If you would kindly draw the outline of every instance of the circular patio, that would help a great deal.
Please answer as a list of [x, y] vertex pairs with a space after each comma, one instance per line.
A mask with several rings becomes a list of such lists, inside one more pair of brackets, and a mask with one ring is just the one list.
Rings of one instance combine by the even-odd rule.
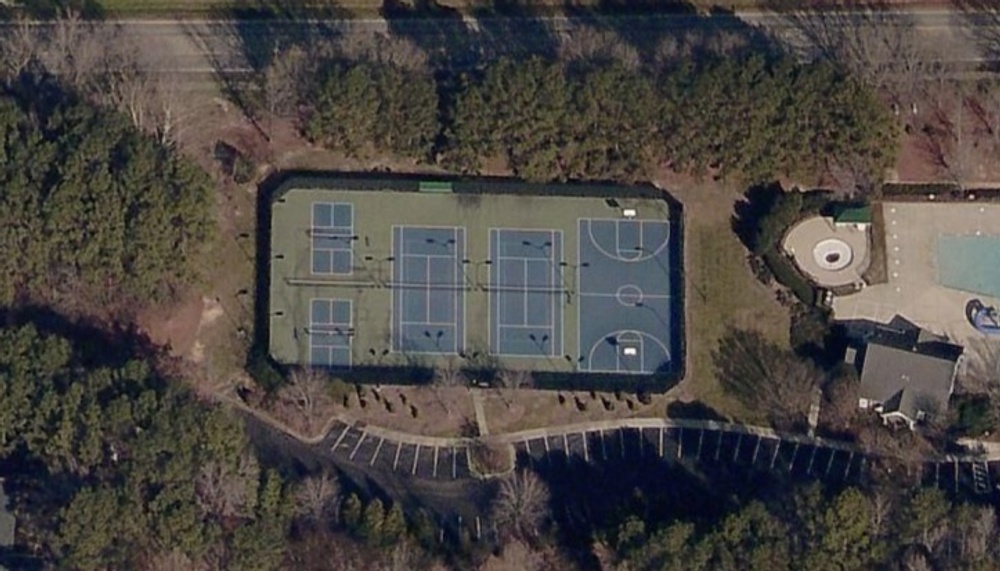
[[783, 244], [784, 250], [792, 256], [797, 266], [819, 286], [831, 288], [858, 284], [863, 282], [862, 276], [869, 263], [869, 243], [867, 230], [850, 224], [841, 225], [835, 224], [831, 218], [815, 216], [806, 219], [793, 226], [786, 235]]

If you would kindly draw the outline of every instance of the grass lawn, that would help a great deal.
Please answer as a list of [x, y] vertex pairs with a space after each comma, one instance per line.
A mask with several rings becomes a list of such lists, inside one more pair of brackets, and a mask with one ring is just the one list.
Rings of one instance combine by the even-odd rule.
[[746, 251], [731, 229], [730, 220], [737, 193], [714, 184], [705, 183], [676, 189], [675, 194], [685, 205], [685, 223], [687, 330], [687, 376], [678, 389], [682, 398], [698, 400], [722, 414], [739, 420], [760, 421], [764, 415], [747, 410], [723, 393], [715, 378], [711, 353], [724, 333], [733, 327], [753, 328], [779, 343], [788, 344], [789, 317], [787, 310], [776, 302], [773, 291], [756, 280], [746, 260]]

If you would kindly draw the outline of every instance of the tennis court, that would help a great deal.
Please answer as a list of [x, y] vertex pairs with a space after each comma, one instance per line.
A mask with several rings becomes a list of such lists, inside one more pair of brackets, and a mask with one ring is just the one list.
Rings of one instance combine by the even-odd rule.
[[421, 354], [457, 354], [464, 345], [464, 280], [462, 264], [465, 248], [465, 229], [455, 227], [437, 228], [414, 226], [393, 226], [393, 278], [390, 286], [393, 292], [392, 309], [393, 314], [392, 341], [393, 351]]
[[558, 356], [562, 354], [562, 301], [567, 292], [562, 280], [562, 233], [557, 230], [528, 230], [493, 228], [490, 232], [491, 265], [490, 284], [490, 349], [492, 354], [507, 356]]
[[291, 178], [273, 199], [270, 224], [269, 347], [272, 358], [283, 364], [355, 369], [460, 368], [474, 362], [530, 371], [536, 380], [550, 374], [575, 380], [581, 372], [615, 379], [681, 371], [683, 315], [675, 291], [680, 280], [676, 211], [659, 190], [643, 187], [533, 186], [521, 184], [393, 181], [325, 178]]

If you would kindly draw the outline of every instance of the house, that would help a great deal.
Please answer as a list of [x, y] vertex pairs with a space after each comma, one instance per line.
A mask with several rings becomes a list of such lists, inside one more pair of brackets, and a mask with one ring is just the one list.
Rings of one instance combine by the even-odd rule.
[[845, 360], [857, 367], [860, 378], [859, 408], [875, 410], [887, 422], [904, 421], [912, 430], [918, 422], [947, 410], [949, 400], [954, 388], [957, 365], [962, 354], [962, 347], [951, 343], [946, 339], [923, 330], [879, 328], [871, 334], [860, 348], [849, 348]]

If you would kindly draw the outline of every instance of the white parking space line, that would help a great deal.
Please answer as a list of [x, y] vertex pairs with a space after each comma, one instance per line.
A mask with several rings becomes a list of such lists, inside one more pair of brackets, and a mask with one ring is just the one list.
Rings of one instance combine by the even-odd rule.
[[817, 450], [818, 450], [818, 446], [814, 446], [812, 454], [811, 454], [809, 462], [806, 471], [806, 475], [811, 474], [812, 467], [813, 465]]
[[957, 494], [959, 487], [959, 465], [957, 461], [953, 461], [954, 469], [954, 490]]
[[528, 454], [529, 458], [531, 458], [531, 450], [530, 441], [531, 440], [527, 439], [523, 441], [525, 442], [524, 443], [527, 455]]
[[415, 451], [411, 469], [411, 475], [415, 475], [416, 470], [418, 462], [421, 445], [416, 443], [415, 447]]
[[457, 465], [458, 449], [453, 446], [452, 453], [452, 479], [457, 479]]
[[562, 436], [563, 444], [563, 448], [565, 456], [565, 458], [568, 462], [570, 455], [570, 451], [568, 445], [568, 439], [566, 433], [563, 433]]
[[621, 458], [624, 459], [625, 457], [625, 433], [624, 429], [618, 430], [619, 436]]
[[788, 467], [789, 472], [793, 471], [794, 462], [795, 462], [800, 445], [799, 443], [796, 443], [794, 448], [793, 450], [793, 454]]
[[700, 460], [701, 453], [704, 436], [704, 429], [699, 430], [699, 436], [697, 449], [696, 454], [696, 460]]
[[777, 459], [782, 441], [778, 440], [771, 460], [769, 469], [773, 469]]
[[380, 452], [380, 450], [384, 442], [384, 438], [380, 438], [375, 450], [369, 463], [370, 466], [373, 466]]
[[837, 450], [832, 450], [831, 453], [826, 469], [824, 473], [824, 477], [828, 476], [829, 472], [831, 468], [835, 457], [838, 452]]
[[663, 447], [664, 441], [664, 429], [661, 427], [659, 430], [659, 457], [664, 458], [664, 451]]
[[733, 458], [733, 462], [736, 462], [739, 453], [742, 437], [742, 433], [739, 433], [737, 443], [734, 451]]
[[330, 448], [331, 452], [335, 452], [337, 448], [347, 433], [351, 428], [350, 426], [345, 426], [344, 430], [341, 433]]
[[607, 456], [606, 446], [605, 442], [604, 433], [603, 429], [599, 431], [601, 444], [602, 458], [606, 461], [608, 457]]
[[546, 456], [550, 453], [550, 448], [548, 440], [548, 436], [544, 437], [543, 438]]
[[755, 465], [758, 455], [761, 443], [762, 437], [758, 436], [757, 436], [757, 440], [754, 451], [752, 459], [751, 465]]
[[846, 463], [843, 478], [845, 479], [848, 477], [850, 469], [851, 463], [852, 465], [854, 453], [850, 451], [848, 462]]
[[361, 435], [356, 443], [349, 456], [349, 460], [353, 460], [359, 448], [364, 441], [368, 433], [361, 431]]
[[583, 442], [584, 456], [585, 462], [589, 462], [589, 457], [588, 442], [587, 435], [584, 431], [581, 436]]
[[400, 440], [397, 444], [397, 447], [394, 458], [393, 462], [393, 466], [392, 468], [394, 472], [397, 470], [398, 463], [400, 455], [401, 449], [403, 444]]
[[718, 461], [720, 458], [722, 439], [723, 441], [723, 433], [721, 430], [717, 432], [718, 437], [717, 438], [717, 448], [715, 454], [715, 461]]
[[437, 477], [438, 466], [439, 452], [439, 447], [435, 445], [434, 449], [433, 466], [432, 473], [432, 477], [435, 478]]

